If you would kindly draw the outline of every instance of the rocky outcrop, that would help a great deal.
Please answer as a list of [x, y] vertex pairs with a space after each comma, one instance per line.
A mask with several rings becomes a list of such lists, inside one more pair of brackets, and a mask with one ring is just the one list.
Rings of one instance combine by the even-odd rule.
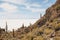
[[[60, 17], [60, 4], [60, 0], [56, 0], [58, 1], [53, 5], [51, 6], [53, 7], [48, 8], [46, 11], [45, 17], [50, 20]], [[58, 3], [59, 5], [57, 5]]]
[[56, 3], [56, 4], [60, 4], [60, 0], [57, 0]]
[[56, 3], [46, 10], [46, 14], [40, 19], [35, 23], [38, 25], [40, 25], [40, 27], [46, 23], [47, 21], [51, 21], [52, 20], [53, 22], [53, 19], [58, 18], [60, 18], [60, 0], [57, 0]]

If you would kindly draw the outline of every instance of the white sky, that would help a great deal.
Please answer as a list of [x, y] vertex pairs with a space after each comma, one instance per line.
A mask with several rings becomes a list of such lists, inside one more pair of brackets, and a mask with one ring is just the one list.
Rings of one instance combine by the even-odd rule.
[[33, 24], [38, 20], [36, 19], [10, 19], [8, 20], [0, 20], [0, 26], [1, 28], [5, 28], [6, 22], [7, 21], [8, 26], [8, 30], [17, 29], [21, 27], [24, 22], [25, 27], [26, 25], [27, 27], [30, 23]]

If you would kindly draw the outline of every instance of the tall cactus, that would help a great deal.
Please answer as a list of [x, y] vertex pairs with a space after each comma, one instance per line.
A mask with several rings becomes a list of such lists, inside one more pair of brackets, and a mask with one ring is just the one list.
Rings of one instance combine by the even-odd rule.
[[25, 27], [23, 23], [21, 28], [24, 28]]
[[30, 25], [31, 26], [32, 26], [31, 22]]
[[14, 28], [13, 30], [13, 37], [15, 37]]
[[7, 21], [6, 24], [6, 34], [8, 29]]
[[41, 19], [42, 15], [40, 12], [40, 17]]

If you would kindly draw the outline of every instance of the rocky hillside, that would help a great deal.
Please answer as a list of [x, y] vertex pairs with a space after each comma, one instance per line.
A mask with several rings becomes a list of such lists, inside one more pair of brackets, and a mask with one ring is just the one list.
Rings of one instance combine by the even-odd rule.
[[27, 27], [26, 28], [23, 24], [22, 27], [18, 29], [16, 31], [12, 30], [14, 31], [12, 32], [7, 33], [8, 37], [6, 36], [5, 38], [5, 35], [4, 35], [0, 37], [4, 37], [4, 39], [13, 40], [60, 40], [60, 0], [57, 0], [56, 3], [47, 9], [45, 15], [38, 20], [37, 22], [32, 25], [31, 24]]
[[60, 0], [57, 0], [56, 3], [46, 10], [46, 11], [45, 15], [34, 24], [31, 26], [33, 29], [33, 30], [26, 34], [21, 40], [25, 40], [23, 39], [28, 40], [60, 40]]

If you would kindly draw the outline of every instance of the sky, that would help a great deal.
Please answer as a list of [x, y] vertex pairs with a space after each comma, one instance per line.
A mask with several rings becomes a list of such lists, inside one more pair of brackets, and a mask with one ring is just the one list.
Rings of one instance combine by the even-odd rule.
[[34, 24], [40, 17], [40, 12], [43, 16], [45, 13], [46, 9], [52, 5], [57, 1], [55, 0], [0, 0], [0, 27], [5, 28], [5, 23], [7, 20], [9, 30], [12, 30], [13, 28], [16, 29], [20, 27], [21, 27], [21, 26], [24, 22], [25, 26], [26, 26], [30, 25], [28, 24], [30, 23]]

